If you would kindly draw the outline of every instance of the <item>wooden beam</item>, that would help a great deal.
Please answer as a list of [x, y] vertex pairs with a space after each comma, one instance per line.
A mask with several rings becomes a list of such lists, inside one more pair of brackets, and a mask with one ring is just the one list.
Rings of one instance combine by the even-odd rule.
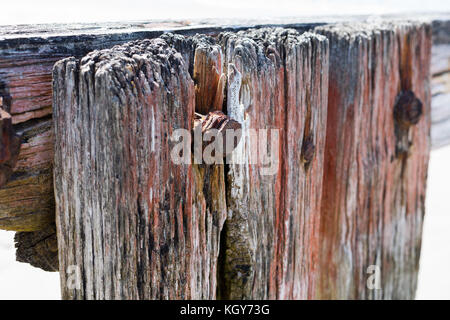
[[17, 232], [14, 239], [16, 244], [16, 260], [20, 262], [28, 263], [37, 268], [47, 271], [59, 271], [58, 252], [57, 240], [55, 226], [51, 225], [46, 228], [46, 229], [33, 232]]

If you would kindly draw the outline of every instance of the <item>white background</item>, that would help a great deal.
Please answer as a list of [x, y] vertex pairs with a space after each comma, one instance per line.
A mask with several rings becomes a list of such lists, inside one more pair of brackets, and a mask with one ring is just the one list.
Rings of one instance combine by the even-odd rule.
[[[2, 0], [0, 11], [0, 25], [37, 23], [96, 22], [161, 19], [235, 18], [263, 18], [292, 16], [367, 14], [373, 15], [395, 13], [432, 12], [450, 12], [450, 1], [434, 0], [346, 0], [342, 1], [320, 0], [272, 0], [268, 1], [258, 0], [230, 0], [217, 2], [206, 0], [167, 0], [163, 1], [83, 0], [66, 2], [53, 0], [23, 1]], [[450, 146], [432, 152], [429, 174], [421, 265], [417, 299], [450, 299], [450, 185]], [[59, 273], [49, 273], [15, 261], [15, 251], [13, 243], [14, 232], [0, 231], [0, 299], [60, 299]]]
[[446, 0], [310, 0], [225, 0], [218, 1], [206, 0], [166, 0], [162, 1], [142, 0], [79, 0], [75, 1], [41, 0], [2, 0], [0, 8], [0, 25], [13, 24], [68, 22], [102, 22], [132, 20], [165, 19], [222, 18], [262, 18], [286, 16], [331, 15], [366, 14], [374, 15], [381, 14], [419, 12], [450, 12], [450, 1]]

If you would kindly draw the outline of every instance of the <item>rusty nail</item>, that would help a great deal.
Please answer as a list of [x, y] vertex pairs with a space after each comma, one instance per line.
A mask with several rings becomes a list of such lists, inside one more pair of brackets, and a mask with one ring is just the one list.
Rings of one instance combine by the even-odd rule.
[[[204, 115], [195, 112], [195, 120], [201, 127], [202, 133], [206, 133], [208, 130], [215, 129], [219, 130], [222, 136], [223, 140], [223, 150], [227, 152], [226, 147], [227, 143], [226, 138], [226, 133], [228, 129], [233, 130], [237, 130], [241, 129], [241, 124], [238, 122], [230, 118], [221, 111], [214, 111]], [[240, 131], [237, 131], [238, 135], [235, 138], [233, 145], [233, 150], [236, 148], [241, 138]]]

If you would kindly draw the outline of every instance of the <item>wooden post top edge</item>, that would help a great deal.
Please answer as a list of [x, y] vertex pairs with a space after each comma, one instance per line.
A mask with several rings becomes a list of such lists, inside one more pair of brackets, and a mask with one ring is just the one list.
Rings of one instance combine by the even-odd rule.
[[158, 20], [123, 22], [99, 23], [50, 24], [8, 25], [0, 27], [0, 43], [28, 39], [29, 43], [46, 41], [50, 42], [83, 36], [107, 36], [111, 37], [136, 33], [162, 33], [166, 32], [187, 33], [212, 33], [227, 30], [236, 30], [257, 27], [275, 26], [297, 28], [311, 28], [319, 25], [346, 22], [364, 22], [372, 19], [393, 20], [418, 20], [434, 22], [449, 22], [444, 24], [450, 26], [450, 11], [449, 13], [397, 15], [355, 15], [296, 17], [289, 17], [265, 19], [204, 19], [182, 20]]

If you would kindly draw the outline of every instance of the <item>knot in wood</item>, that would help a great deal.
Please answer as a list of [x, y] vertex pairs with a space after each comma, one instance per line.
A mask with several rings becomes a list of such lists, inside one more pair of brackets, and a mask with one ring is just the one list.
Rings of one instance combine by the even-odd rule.
[[313, 141], [313, 137], [310, 135], [304, 139], [302, 147], [302, 157], [303, 161], [307, 164], [311, 162], [313, 160], [315, 153], [315, 146]]
[[412, 91], [408, 90], [409, 91], [403, 91], [398, 95], [396, 104], [394, 108], [394, 117], [399, 123], [405, 127], [409, 127], [418, 123], [423, 113], [423, 106], [421, 101], [415, 95]]

